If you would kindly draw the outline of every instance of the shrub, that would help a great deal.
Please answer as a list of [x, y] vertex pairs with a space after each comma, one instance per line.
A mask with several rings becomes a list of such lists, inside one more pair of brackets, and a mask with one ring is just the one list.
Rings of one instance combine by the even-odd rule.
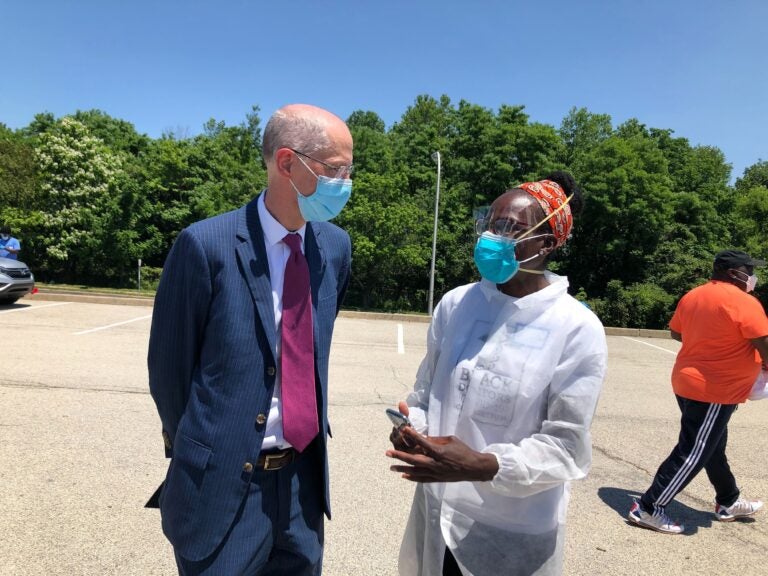
[[[661, 288], [652, 284], [638, 283], [625, 288], [620, 280], [612, 280], [607, 284], [605, 297], [588, 300], [589, 305], [606, 326], [665, 329], [673, 312], [677, 297], [669, 294]], [[577, 298], [582, 294], [578, 293]]]

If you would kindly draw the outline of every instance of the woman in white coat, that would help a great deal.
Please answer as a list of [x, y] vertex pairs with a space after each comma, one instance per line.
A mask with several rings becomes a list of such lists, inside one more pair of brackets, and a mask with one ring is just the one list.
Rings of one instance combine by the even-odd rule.
[[447, 292], [435, 310], [428, 334], [428, 350], [418, 372], [414, 390], [398, 408], [410, 418], [411, 426], [392, 430], [393, 447], [386, 455], [400, 461], [390, 468], [418, 484], [400, 553], [399, 574], [410, 576], [558, 575], [562, 572], [564, 529], [570, 481], [586, 477], [591, 461], [590, 427], [605, 373], [607, 352], [603, 327], [595, 314], [567, 294], [568, 280], [545, 270], [550, 254], [565, 243], [582, 204], [581, 193], [569, 173], [557, 172], [538, 182], [528, 182], [505, 192], [493, 202], [487, 217], [477, 221], [478, 240], [473, 255], [482, 280]]

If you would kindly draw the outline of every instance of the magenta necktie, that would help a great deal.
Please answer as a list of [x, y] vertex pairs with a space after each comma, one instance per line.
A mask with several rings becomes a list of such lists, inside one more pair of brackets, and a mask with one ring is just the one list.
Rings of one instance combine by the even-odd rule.
[[297, 451], [302, 452], [318, 433], [318, 425], [314, 369], [313, 332], [312, 309], [308, 265], [301, 248], [301, 236], [297, 234], [288, 234], [282, 240], [290, 247], [291, 253], [286, 264], [282, 298], [282, 336], [281, 367], [283, 426], [284, 437]]

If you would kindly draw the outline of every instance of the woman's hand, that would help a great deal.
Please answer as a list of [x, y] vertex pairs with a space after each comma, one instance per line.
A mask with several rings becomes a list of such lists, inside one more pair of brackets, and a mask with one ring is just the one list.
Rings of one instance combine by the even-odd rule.
[[438, 437], [423, 436], [408, 426], [399, 430], [400, 437], [407, 446], [406, 450], [395, 449], [387, 451], [387, 456], [400, 460], [408, 465], [392, 465], [389, 470], [402, 473], [402, 477], [408, 480], [420, 482], [491, 481], [498, 471], [498, 463], [495, 455], [476, 451], [454, 436]]
[[[394, 447], [397, 451], [408, 452], [413, 453], [415, 446], [404, 436], [403, 431], [409, 425], [401, 425], [401, 426], [393, 428], [389, 438]], [[407, 403], [401, 400], [398, 405], [398, 409], [403, 415], [408, 416], [409, 414], [409, 409]]]

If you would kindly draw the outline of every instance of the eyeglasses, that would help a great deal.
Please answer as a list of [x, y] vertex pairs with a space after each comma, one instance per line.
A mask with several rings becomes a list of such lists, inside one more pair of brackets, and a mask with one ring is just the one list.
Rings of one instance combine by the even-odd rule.
[[346, 178], [352, 175], [354, 169], [354, 165], [340, 165], [338, 166], [330, 164], [315, 158], [309, 155], [292, 148], [288, 148], [292, 151], [297, 154], [324, 166], [327, 170], [325, 175], [333, 174], [332, 178]]
[[515, 238], [532, 228], [526, 224], [512, 219], [507, 219], [501, 218], [493, 220], [486, 217], [481, 217], [476, 220], [475, 225], [475, 233], [479, 236], [486, 232], [490, 232], [496, 235], [506, 237]]

